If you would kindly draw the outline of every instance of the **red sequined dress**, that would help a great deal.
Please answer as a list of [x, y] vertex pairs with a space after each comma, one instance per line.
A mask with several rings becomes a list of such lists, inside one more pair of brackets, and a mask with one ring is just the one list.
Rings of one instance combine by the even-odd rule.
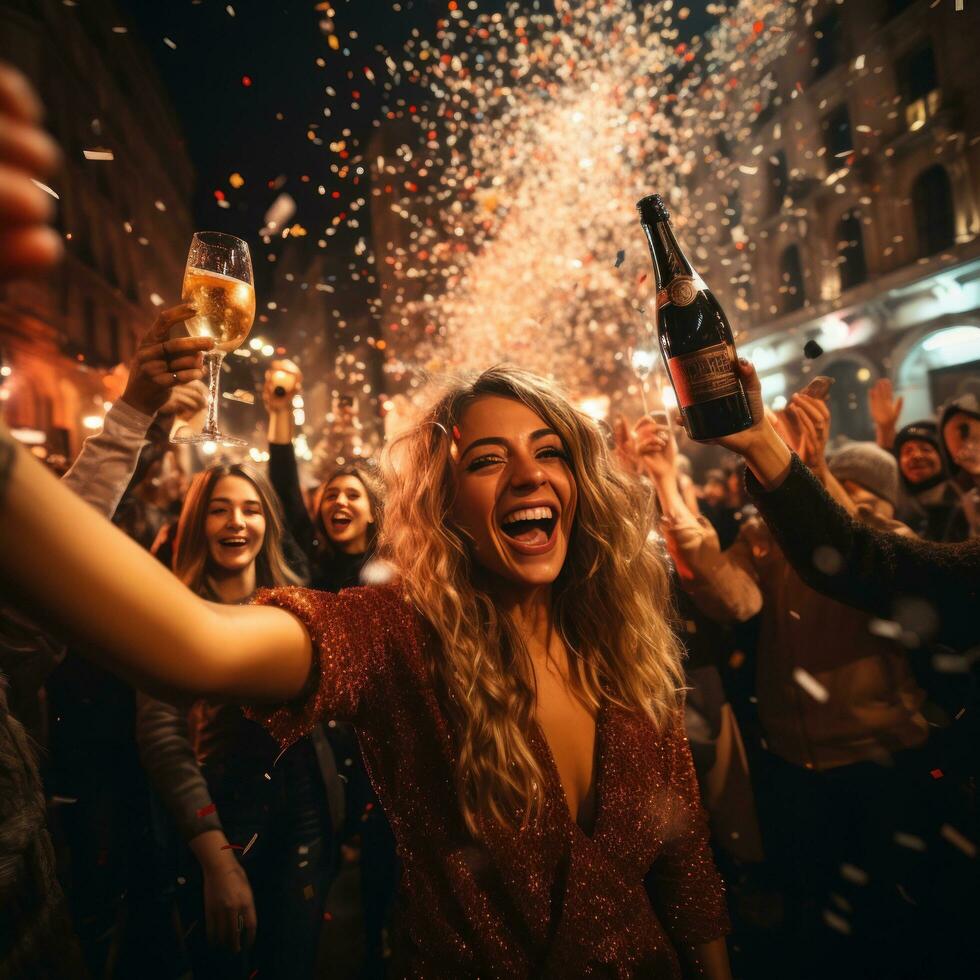
[[545, 771], [546, 799], [542, 820], [526, 830], [492, 827], [476, 842], [465, 830], [454, 791], [455, 741], [422, 656], [427, 646], [438, 642], [430, 628], [394, 587], [351, 589], [336, 595], [291, 587], [261, 592], [255, 601], [284, 608], [302, 620], [314, 644], [314, 668], [305, 693], [291, 705], [249, 709], [285, 745], [304, 735], [324, 715], [351, 721], [357, 728], [366, 765], [395, 835], [402, 864], [395, 951], [397, 977], [464, 978], [681, 977], [675, 946], [704, 944], [725, 934], [728, 927], [723, 887], [712, 860], [690, 752], [680, 720], [661, 732], [643, 716], [606, 703], [600, 707], [597, 722], [596, 818], [590, 836], [572, 818], [548, 744], [536, 725], [529, 740]]

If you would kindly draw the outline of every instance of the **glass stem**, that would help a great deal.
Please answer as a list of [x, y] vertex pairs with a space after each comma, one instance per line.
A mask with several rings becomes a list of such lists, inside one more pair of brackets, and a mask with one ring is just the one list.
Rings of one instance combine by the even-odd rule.
[[217, 425], [220, 375], [222, 363], [226, 352], [219, 350], [213, 350], [205, 353], [204, 358], [208, 371], [209, 392], [208, 397], [206, 422], [202, 434], [214, 437], [219, 435]]

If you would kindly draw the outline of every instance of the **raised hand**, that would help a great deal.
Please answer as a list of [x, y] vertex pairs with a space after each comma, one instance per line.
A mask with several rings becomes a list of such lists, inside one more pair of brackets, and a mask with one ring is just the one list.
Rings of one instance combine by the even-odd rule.
[[788, 416], [793, 422], [793, 430], [797, 435], [796, 442], [790, 446], [810, 469], [815, 471], [822, 470], [826, 465], [826, 447], [830, 431], [831, 413], [825, 401], [797, 391], [792, 397], [785, 410]]
[[46, 271], [60, 259], [63, 249], [61, 237], [48, 225], [54, 213], [54, 200], [33, 181], [44, 180], [57, 169], [60, 157], [58, 147], [41, 128], [42, 107], [33, 90], [22, 74], [6, 64], [0, 64], [0, 282], [18, 277], [36, 275]]
[[677, 442], [669, 425], [658, 422], [650, 416], [643, 416], [634, 427], [634, 442], [640, 465], [645, 473], [653, 480], [676, 479]]
[[879, 378], [869, 390], [869, 410], [876, 427], [878, 445], [890, 450], [894, 442], [898, 420], [901, 414], [904, 402], [903, 398], [895, 398], [892, 384], [888, 378]]
[[181, 304], [160, 312], [155, 322], [140, 341], [129, 367], [129, 378], [121, 400], [149, 416], [157, 414], [171, 398], [172, 388], [201, 380], [203, 373], [203, 352], [213, 348], [214, 340], [206, 337], [181, 337], [169, 339], [171, 328], [193, 316], [196, 312], [189, 304]]
[[293, 361], [286, 359], [272, 361], [266, 372], [263, 390], [263, 400], [267, 410], [271, 413], [285, 409], [291, 409], [294, 396], [300, 391], [302, 383], [302, 373], [298, 367]]
[[207, 387], [202, 380], [196, 380], [183, 384], [176, 385], [170, 390], [168, 400], [159, 410], [159, 415], [172, 415], [181, 421], [188, 422], [206, 409], [208, 392]]
[[627, 472], [634, 475], [640, 475], [640, 463], [633, 434], [626, 419], [623, 415], [619, 415], [615, 418], [612, 429], [614, 442], [614, 455], [622, 468]]

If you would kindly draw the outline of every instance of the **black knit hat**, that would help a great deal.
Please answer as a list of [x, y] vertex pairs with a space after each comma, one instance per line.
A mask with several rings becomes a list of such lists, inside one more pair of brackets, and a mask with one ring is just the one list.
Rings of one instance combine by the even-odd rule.
[[907, 492], [914, 495], [929, 490], [948, 479], [946, 457], [941, 444], [938, 424], [933, 420], [921, 420], [908, 424], [899, 431], [894, 442], [893, 451], [896, 458], [900, 461], [901, 449], [904, 443], [915, 440], [927, 443], [935, 448], [942, 461], [941, 471], [933, 477], [918, 483], [912, 483], [906, 479], [899, 461], [899, 473], [902, 484]]
[[955, 476], [960, 472], [961, 468], [952, 458], [944, 437], [944, 430], [947, 422], [954, 414], [961, 413], [980, 420], [980, 400], [976, 394], [970, 392], [951, 399], [940, 410], [939, 435], [940, 435], [941, 451], [945, 458], [948, 469], [951, 475]]

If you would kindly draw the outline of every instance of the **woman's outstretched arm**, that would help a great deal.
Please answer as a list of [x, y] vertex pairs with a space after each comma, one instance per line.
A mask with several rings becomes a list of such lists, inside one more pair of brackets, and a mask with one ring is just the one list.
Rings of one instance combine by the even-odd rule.
[[84, 640], [101, 663], [150, 693], [164, 698], [193, 693], [257, 700], [282, 701], [295, 697], [303, 687], [311, 667], [311, 644], [306, 630], [293, 615], [272, 607], [221, 606], [199, 599], [148, 554], [67, 489], [36, 460], [17, 446], [6, 428], [0, 425], [0, 576], [8, 592], [22, 601], [34, 614]]

